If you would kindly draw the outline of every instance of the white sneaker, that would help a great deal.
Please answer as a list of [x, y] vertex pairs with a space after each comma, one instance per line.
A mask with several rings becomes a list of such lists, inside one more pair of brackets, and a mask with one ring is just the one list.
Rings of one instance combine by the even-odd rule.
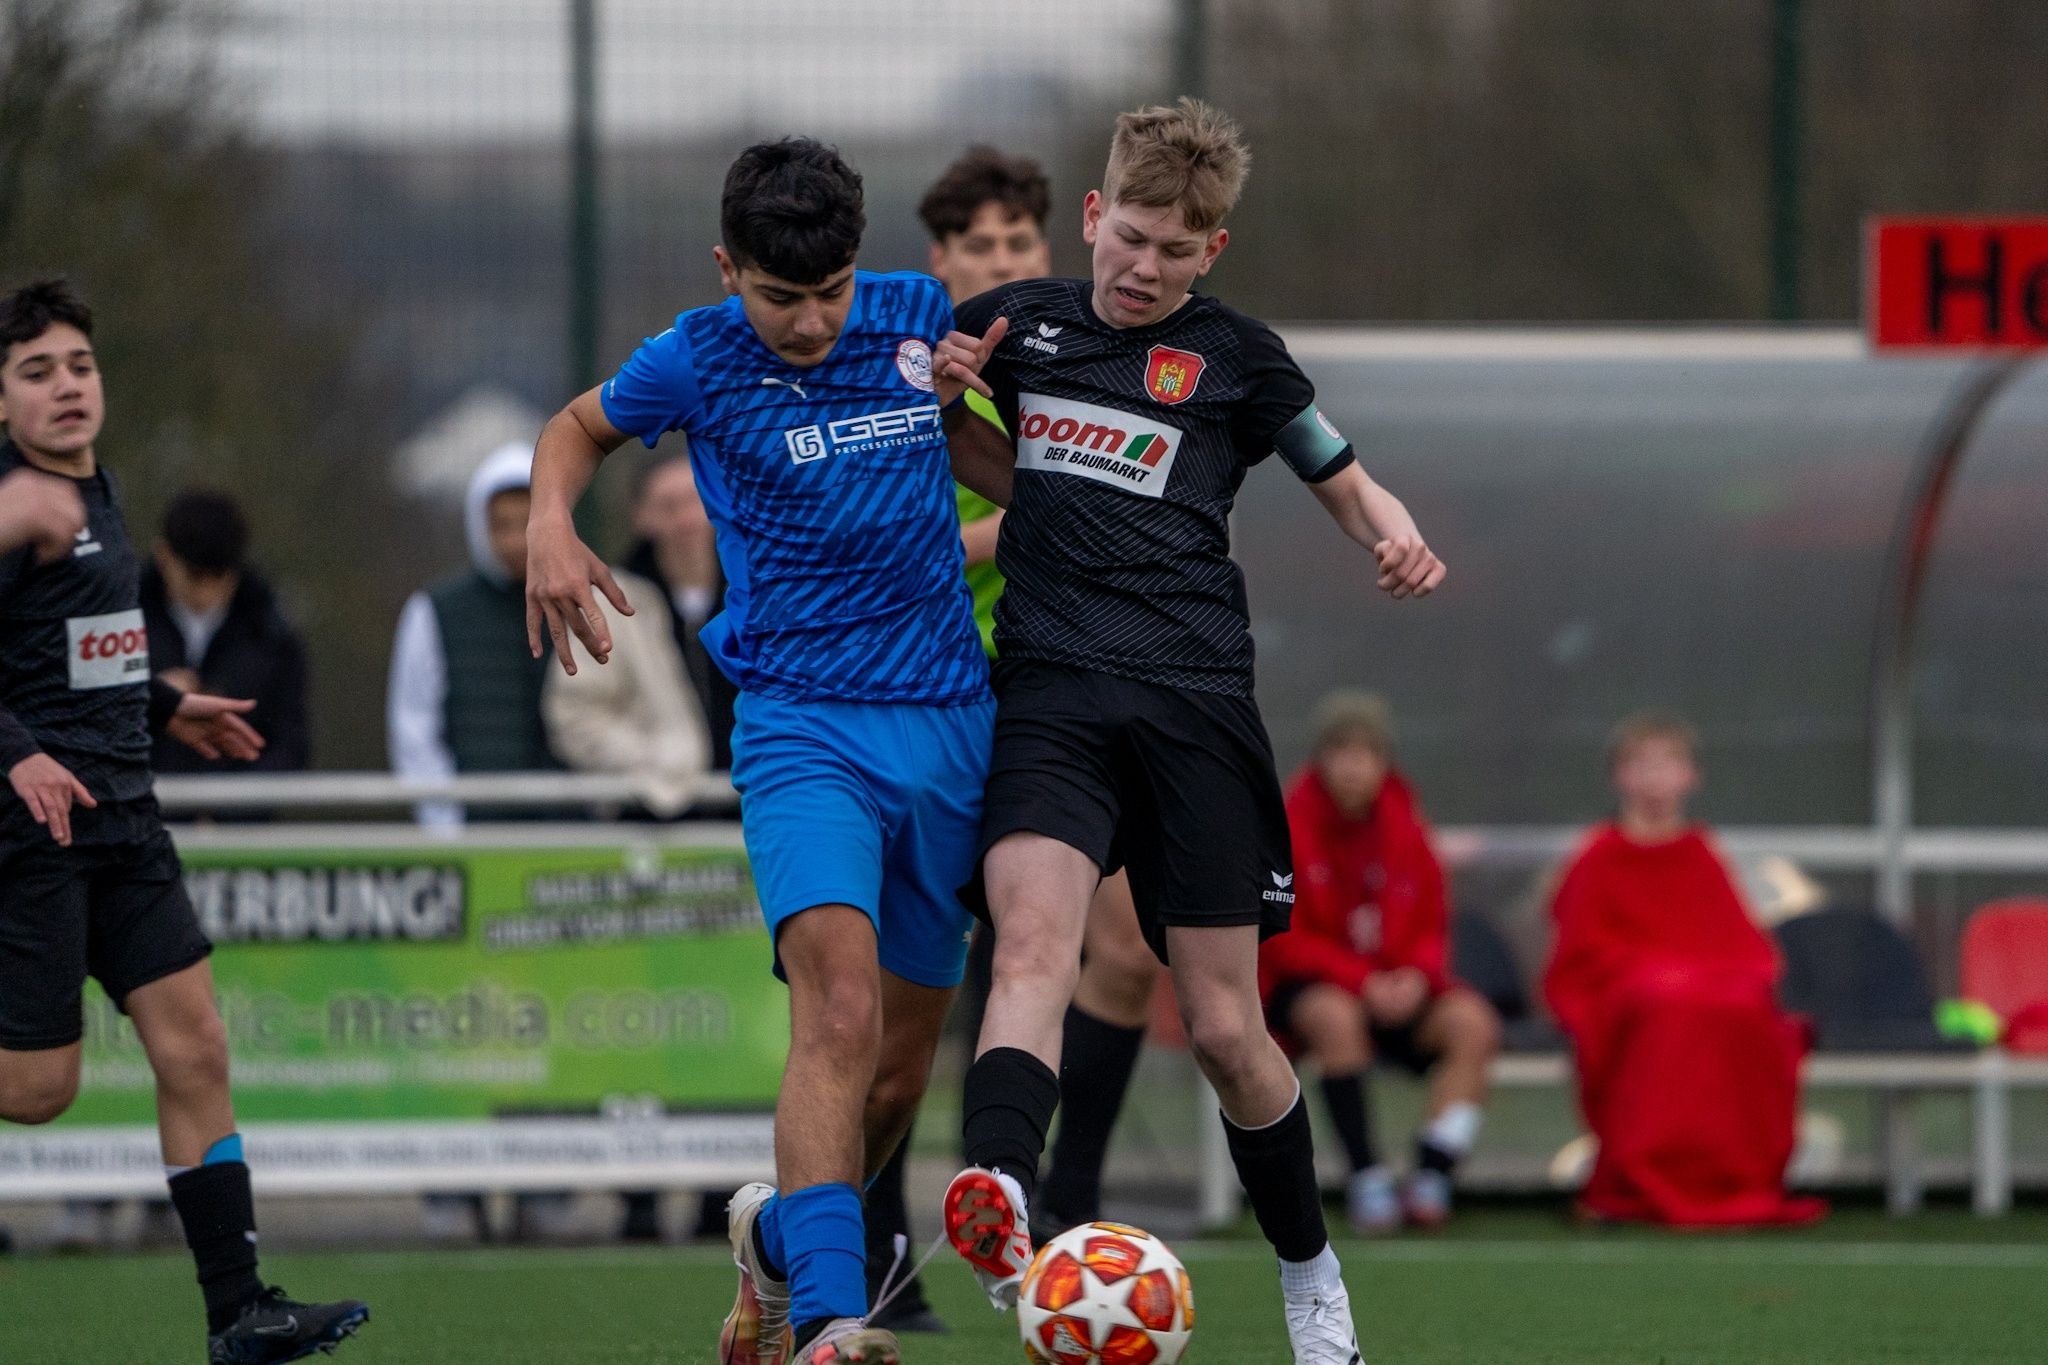
[[1346, 1208], [1347, 1220], [1354, 1231], [1365, 1236], [1384, 1236], [1400, 1228], [1403, 1214], [1399, 1191], [1393, 1173], [1385, 1166], [1377, 1165], [1353, 1174], [1347, 1186]]
[[1006, 1173], [971, 1166], [957, 1175], [946, 1190], [943, 1205], [943, 1219], [947, 1237], [956, 1252], [969, 1262], [985, 1292], [999, 1312], [1015, 1307], [1022, 1279], [1033, 1257], [1025, 1195], [1016, 1180]]
[[1284, 1309], [1295, 1365], [1363, 1365], [1349, 1309], [1347, 1291], [1340, 1285], [1332, 1292], [1302, 1296], [1283, 1295]]
[[736, 1299], [722, 1327], [717, 1365], [785, 1365], [789, 1351], [789, 1285], [769, 1276], [755, 1247], [754, 1230], [760, 1211], [776, 1191], [773, 1186], [759, 1181], [740, 1189], [728, 1203], [728, 1234], [739, 1276]]

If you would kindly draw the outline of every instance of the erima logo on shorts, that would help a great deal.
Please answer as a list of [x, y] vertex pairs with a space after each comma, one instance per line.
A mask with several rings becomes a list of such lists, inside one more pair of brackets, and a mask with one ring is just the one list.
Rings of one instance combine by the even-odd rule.
[[919, 444], [941, 431], [941, 413], [936, 403], [841, 419], [825, 425], [812, 425], [785, 431], [786, 443], [793, 463], [806, 464], [834, 455], [854, 454], [897, 446]]
[[1162, 496], [1184, 434], [1180, 430], [1118, 409], [1026, 393], [1020, 395], [1017, 422], [1018, 467], [1087, 478], [1149, 497]]
[[1295, 879], [1292, 873], [1284, 874], [1273, 872], [1270, 876], [1274, 887], [1263, 891], [1263, 898], [1270, 902], [1291, 905], [1295, 903], [1295, 895], [1292, 889]]
[[69, 686], [71, 690], [89, 690], [147, 682], [150, 674], [146, 630], [140, 609], [82, 618], [71, 618], [66, 621]]

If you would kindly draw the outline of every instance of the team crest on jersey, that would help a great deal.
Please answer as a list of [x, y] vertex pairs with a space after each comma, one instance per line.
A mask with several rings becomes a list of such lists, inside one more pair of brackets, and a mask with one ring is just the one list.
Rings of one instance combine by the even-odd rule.
[[1205, 360], [1200, 354], [1155, 344], [1150, 350], [1146, 379], [1147, 394], [1157, 401], [1170, 405], [1181, 403], [1191, 397], [1195, 391], [1205, 367]]
[[935, 391], [932, 353], [928, 344], [920, 338], [912, 338], [901, 342], [896, 357], [897, 367], [904, 379], [914, 387], [927, 392]]

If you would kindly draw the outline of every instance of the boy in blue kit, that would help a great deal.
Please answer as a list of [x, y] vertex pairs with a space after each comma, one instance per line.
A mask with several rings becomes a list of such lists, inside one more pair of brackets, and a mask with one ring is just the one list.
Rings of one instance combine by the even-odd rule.
[[720, 1340], [720, 1365], [896, 1365], [895, 1337], [867, 1326], [860, 1185], [893, 1151], [922, 1096], [939, 1027], [963, 971], [969, 920], [955, 893], [973, 874], [993, 714], [987, 667], [965, 582], [941, 407], [957, 399], [1004, 328], [979, 341], [955, 334], [945, 291], [925, 275], [860, 273], [853, 267], [865, 222], [861, 179], [832, 149], [803, 138], [749, 147], [727, 173], [717, 258], [728, 299], [690, 312], [638, 349], [612, 380], [572, 401], [543, 431], [534, 458], [527, 586], [529, 643], [539, 654], [543, 621], [565, 669], [574, 670], [569, 631], [603, 664], [612, 644], [593, 585], [622, 613], [631, 610], [602, 562], [575, 537], [570, 511], [605, 455], [635, 435], [651, 447], [666, 431], [684, 430], [729, 583], [725, 611], [702, 632], [714, 660], [741, 690], [733, 754], [748, 849], [780, 976], [790, 984], [792, 1039], [776, 1119], [777, 1183], [739, 1191], [729, 1211], [740, 1289]]

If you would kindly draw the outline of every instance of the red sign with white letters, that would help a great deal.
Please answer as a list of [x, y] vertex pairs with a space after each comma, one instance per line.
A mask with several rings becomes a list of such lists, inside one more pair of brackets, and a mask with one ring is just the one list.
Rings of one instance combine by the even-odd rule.
[[1928, 348], [2027, 349], [2048, 347], [2048, 218], [1873, 218], [1868, 225], [1864, 311], [1869, 341], [1877, 348]]

